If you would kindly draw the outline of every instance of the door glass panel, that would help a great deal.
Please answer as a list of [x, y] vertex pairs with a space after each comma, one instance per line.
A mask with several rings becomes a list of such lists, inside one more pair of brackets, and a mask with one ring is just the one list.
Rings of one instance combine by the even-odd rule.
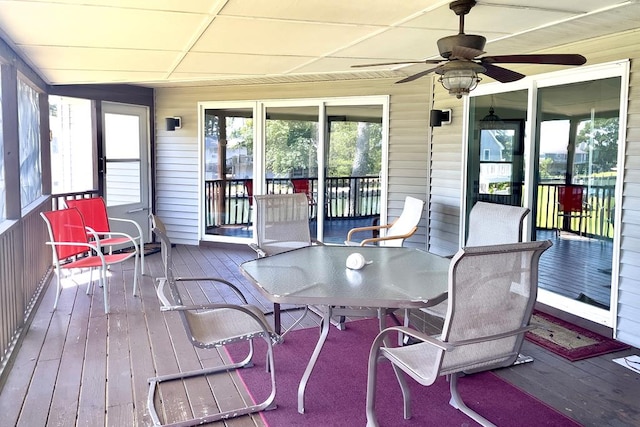
[[[535, 218], [534, 238], [540, 240], [550, 238], [555, 244], [541, 260], [540, 287], [561, 295], [590, 305], [608, 310], [610, 306], [615, 199], [614, 195], [618, 171], [617, 167], [619, 131], [620, 77], [603, 79], [538, 89], [538, 138], [536, 148], [538, 152]], [[572, 193], [572, 198], [564, 197]]]
[[524, 172], [524, 126], [527, 113], [527, 90], [508, 92], [470, 98], [470, 111], [471, 115], [468, 150], [467, 185], [467, 214], [476, 202], [480, 201], [517, 206], [523, 206]]
[[[328, 131], [326, 141], [327, 147], [325, 204], [324, 241], [331, 243], [343, 243], [349, 230], [355, 227], [371, 225], [378, 222], [380, 216], [382, 156], [382, 119], [383, 109], [381, 105], [362, 105], [360, 106], [330, 106], [326, 108]], [[365, 238], [373, 236], [361, 236]]]
[[140, 121], [139, 116], [109, 113], [104, 113], [106, 172], [106, 197], [107, 207], [139, 203], [141, 202], [140, 135]]
[[232, 109], [206, 109], [204, 115], [204, 140], [205, 194], [204, 210], [206, 234], [241, 237], [252, 237], [251, 221], [253, 202], [253, 133], [253, 108], [234, 108]]
[[266, 112], [265, 171], [265, 188], [267, 194], [293, 193], [298, 192], [306, 194], [309, 203], [310, 229], [312, 238], [317, 238], [318, 196], [318, 110], [317, 105], [309, 107], [267, 107]]

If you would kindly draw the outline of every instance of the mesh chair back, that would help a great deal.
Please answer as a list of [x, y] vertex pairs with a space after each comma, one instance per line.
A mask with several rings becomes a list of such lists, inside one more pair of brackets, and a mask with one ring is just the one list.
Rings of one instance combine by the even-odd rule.
[[523, 220], [530, 211], [528, 208], [483, 202], [477, 202], [473, 207], [469, 215], [468, 236], [466, 246], [478, 246], [514, 243], [520, 242], [522, 238]]
[[169, 281], [174, 281], [174, 277], [172, 267], [171, 243], [168, 237], [163, 230], [155, 226], [152, 230], [155, 235], [159, 240], [161, 244], [161, 254], [163, 265], [164, 273], [164, 277]]
[[306, 177], [302, 179], [290, 179], [295, 193], [301, 193], [306, 195], [309, 202], [312, 202], [313, 198], [311, 193], [309, 181]]
[[[548, 241], [531, 242], [490, 246], [467, 247], [459, 251], [453, 259], [450, 267], [448, 297], [448, 309], [442, 333], [442, 340], [452, 342], [457, 342], [513, 332], [528, 326], [537, 295], [538, 273], [538, 262], [541, 255], [552, 244]], [[462, 366], [467, 370], [509, 365], [515, 361], [520, 349], [525, 331], [515, 335], [459, 347], [452, 351], [444, 352], [441, 374], [459, 371]]]
[[[418, 225], [423, 213], [424, 201], [410, 196], [406, 196], [402, 213], [387, 231], [386, 236], [399, 236], [413, 233], [415, 229]], [[397, 239], [395, 240], [384, 241], [386, 246], [394, 246], [401, 247], [403, 244], [403, 239]]]
[[92, 198], [78, 199], [64, 201], [69, 208], [76, 208], [82, 214], [85, 224], [99, 234], [104, 233], [108, 233], [110, 229], [107, 210], [104, 201], [101, 197], [96, 197]]
[[567, 186], [557, 186], [558, 196], [558, 206], [559, 210], [566, 213], [575, 212], [580, 212], [584, 209], [583, 196], [583, 186], [578, 186], [571, 185]]
[[295, 194], [254, 195], [256, 210], [256, 232], [258, 247], [264, 251], [268, 256], [294, 249], [311, 245], [311, 239], [309, 227], [309, 209], [306, 194], [297, 193]]
[[[41, 213], [46, 220], [51, 242], [57, 242], [88, 243], [88, 238], [83, 218], [79, 211], [74, 208], [56, 210]], [[59, 262], [75, 256], [88, 252], [88, 247], [65, 245], [53, 245], [53, 252]]]

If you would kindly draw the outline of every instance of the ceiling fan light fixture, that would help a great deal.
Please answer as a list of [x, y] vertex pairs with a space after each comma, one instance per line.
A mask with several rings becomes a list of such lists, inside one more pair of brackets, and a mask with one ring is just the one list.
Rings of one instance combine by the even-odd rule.
[[476, 88], [481, 79], [477, 74], [476, 70], [469, 68], [455, 68], [457, 69], [446, 70], [441, 76], [438, 81], [441, 83], [444, 88], [448, 90], [450, 95], [454, 95], [458, 98], [468, 94], [472, 90]]
[[492, 129], [500, 129], [504, 127], [504, 123], [501, 118], [497, 115], [495, 113], [493, 106], [491, 105], [489, 109], [489, 114], [488, 114], [480, 120], [480, 128], [485, 129], [491, 130]]

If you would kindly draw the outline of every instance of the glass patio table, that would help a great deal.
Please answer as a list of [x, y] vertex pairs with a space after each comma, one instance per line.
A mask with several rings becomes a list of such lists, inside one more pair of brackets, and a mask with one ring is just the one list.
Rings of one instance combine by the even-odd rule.
[[[335, 306], [376, 307], [381, 329], [385, 327], [385, 309], [392, 308], [400, 309], [419, 308], [435, 305], [447, 298], [448, 271], [450, 260], [418, 249], [386, 247], [310, 246], [267, 257], [245, 262], [240, 267], [242, 272], [270, 302], [284, 304], [317, 305], [325, 307], [320, 336], [300, 382], [298, 390], [298, 411], [304, 414], [304, 395], [306, 386], [327, 336], [331, 317], [342, 315], [353, 315], [353, 310], [343, 309]], [[369, 263], [361, 270], [346, 269], [346, 260], [349, 254], [360, 252]]]

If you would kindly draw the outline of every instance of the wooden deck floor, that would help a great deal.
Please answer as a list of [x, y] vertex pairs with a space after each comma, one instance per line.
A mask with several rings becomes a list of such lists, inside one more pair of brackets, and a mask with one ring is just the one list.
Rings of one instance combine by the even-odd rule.
[[[173, 315], [160, 313], [152, 278], [146, 275], [141, 284], [139, 298], [131, 295], [132, 264], [113, 269], [110, 288], [111, 314], [104, 316], [101, 291], [85, 296], [84, 287], [70, 287], [63, 290], [58, 309], [52, 312], [55, 285], [47, 289], [0, 395], [0, 426], [151, 426], [146, 403], [148, 377], [217, 364], [224, 355], [214, 351], [195, 351], [188, 342], [178, 318]], [[640, 376], [611, 362], [611, 358], [640, 353], [635, 349], [572, 363], [526, 341], [522, 352], [535, 358], [535, 362], [500, 370], [499, 375], [586, 426], [640, 426]], [[213, 276], [222, 277], [240, 285], [245, 290], [250, 302], [268, 311], [272, 308], [241, 275], [238, 266], [242, 261], [253, 258], [253, 252], [242, 246], [223, 248], [209, 246], [193, 247], [179, 245], [175, 249], [174, 260], [178, 274], [186, 276]], [[205, 402], [212, 389], [219, 407], [227, 407], [247, 398], [244, 389], [234, 376], [224, 376], [209, 382], [162, 390], [168, 419], [174, 419], [186, 411], [217, 411]], [[247, 416], [224, 422], [224, 425], [244, 427], [264, 425], [258, 416]], [[149, 273], [153, 277], [161, 275], [160, 255], [152, 255], [146, 258]], [[300, 327], [318, 326], [318, 318], [310, 315]], [[283, 313], [283, 325], [292, 324], [295, 313]], [[212, 298], [224, 298], [214, 294]]]

